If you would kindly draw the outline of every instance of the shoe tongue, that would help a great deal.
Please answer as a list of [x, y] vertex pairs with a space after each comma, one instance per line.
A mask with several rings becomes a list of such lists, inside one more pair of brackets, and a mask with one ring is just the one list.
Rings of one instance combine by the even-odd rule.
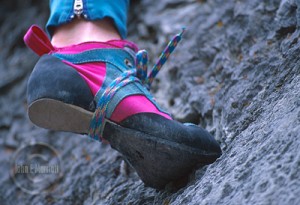
[[88, 42], [72, 45], [64, 47], [56, 48], [55, 47], [56, 53], [73, 54], [95, 49], [99, 49], [103, 48], [104, 49], [113, 48], [117, 48], [124, 49], [131, 53], [136, 53], [138, 50], [137, 46], [132, 42], [124, 40], [109, 40], [111, 41], [103, 42]]

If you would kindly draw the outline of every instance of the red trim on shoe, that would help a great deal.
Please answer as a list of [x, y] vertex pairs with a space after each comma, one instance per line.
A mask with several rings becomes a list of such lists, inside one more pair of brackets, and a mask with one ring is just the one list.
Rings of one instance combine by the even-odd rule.
[[30, 48], [37, 54], [40, 56], [41, 56], [50, 52], [54, 51], [55, 49], [52, 45], [46, 33], [36, 25], [32, 25], [27, 32], [24, 37], [24, 41], [26, 45]]

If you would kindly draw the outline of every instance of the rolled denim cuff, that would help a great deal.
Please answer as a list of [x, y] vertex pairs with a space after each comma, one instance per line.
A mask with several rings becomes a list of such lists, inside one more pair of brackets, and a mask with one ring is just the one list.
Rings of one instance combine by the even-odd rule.
[[[92, 21], [96, 20], [100, 20], [107, 17], [112, 19], [119, 33], [124, 40], [127, 34], [127, 25], [126, 27], [127, 19], [127, 14], [129, 6], [129, 0], [81, 0], [83, 7], [81, 18]], [[50, 0], [50, 16], [46, 25], [46, 30], [49, 36], [52, 37], [54, 28], [60, 25], [65, 24], [73, 20], [76, 16], [74, 12], [74, 4], [75, 0]]]

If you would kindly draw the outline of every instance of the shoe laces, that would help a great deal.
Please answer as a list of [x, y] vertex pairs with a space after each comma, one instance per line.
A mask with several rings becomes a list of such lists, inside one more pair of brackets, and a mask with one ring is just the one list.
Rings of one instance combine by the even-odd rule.
[[111, 100], [117, 92], [120, 89], [128, 84], [136, 82], [141, 84], [149, 90], [150, 90], [153, 81], [165, 63], [180, 41], [185, 30], [185, 28], [182, 28], [182, 31], [176, 35], [171, 39], [166, 47], [161, 54], [151, 70], [148, 75], [148, 55], [146, 50], [141, 50], [136, 53], [136, 58], [135, 67], [124, 72], [118, 77], [109, 84], [109, 85], [104, 91], [99, 101], [98, 102], [90, 124], [89, 131], [89, 136], [93, 139], [100, 141], [102, 141], [102, 135], [106, 113], [107, 108]]

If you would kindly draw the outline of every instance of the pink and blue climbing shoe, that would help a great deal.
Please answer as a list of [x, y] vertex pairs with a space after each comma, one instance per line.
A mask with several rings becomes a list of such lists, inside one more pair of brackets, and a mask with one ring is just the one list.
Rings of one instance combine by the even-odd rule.
[[88, 42], [61, 48], [57, 48], [53, 46], [45, 33], [38, 26], [32, 26], [24, 36], [25, 44], [41, 57], [33, 69], [29, 79], [27, 89], [28, 112], [30, 120], [35, 124], [41, 127], [53, 130], [87, 134], [96, 141], [107, 140], [111, 146], [122, 154], [124, 158], [137, 172], [143, 182], [148, 186], [158, 189], [162, 189], [171, 182], [177, 181], [189, 175], [193, 169], [212, 163], [221, 155], [221, 150], [219, 145], [209, 132], [198, 126], [189, 123], [183, 124], [172, 119], [170, 115], [157, 104], [150, 92], [152, 82], [177, 45], [181, 38], [183, 31], [175, 36], [167, 46], [149, 73], [147, 66], [147, 51], [139, 51], [134, 43], [123, 40], [114, 40], [106, 42]]

